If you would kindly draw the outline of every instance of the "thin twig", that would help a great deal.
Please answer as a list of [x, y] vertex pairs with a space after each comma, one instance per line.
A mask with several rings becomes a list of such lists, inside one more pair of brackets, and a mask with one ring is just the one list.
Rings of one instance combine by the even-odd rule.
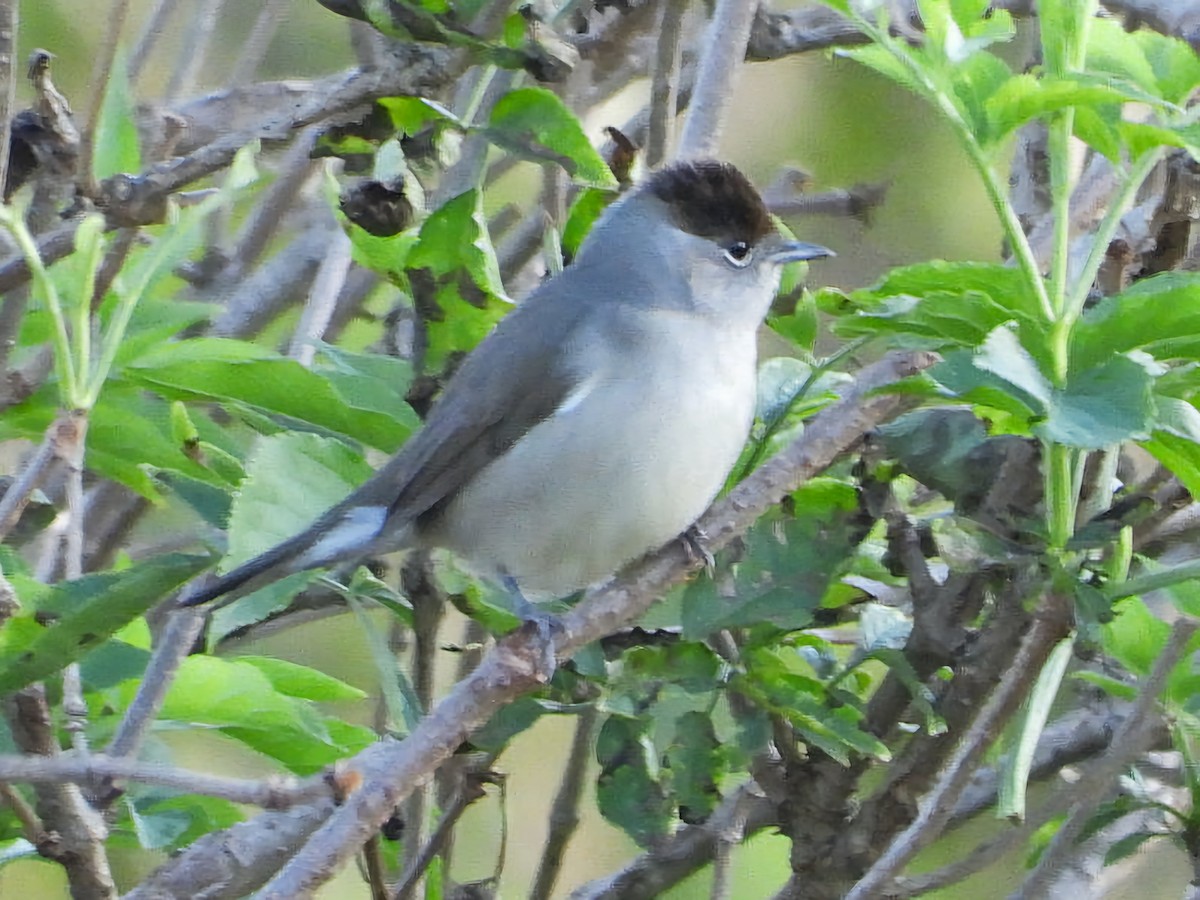
[[112, 779], [158, 785], [185, 793], [223, 798], [236, 803], [246, 803], [268, 809], [280, 809], [332, 794], [333, 788], [324, 774], [302, 779], [274, 776], [252, 779], [229, 778], [191, 771], [171, 766], [125, 758], [115, 758], [105, 754], [92, 754], [86, 757], [65, 754], [51, 757], [0, 755], [0, 781], [39, 784], [89, 784], [101, 779]]
[[201, 70], [207, 57], [210, 43], [225, 0], [198, 0], [193, 7], [193, 16], [185, 31], [185, 45], [180, 54], [181, 62], [173, 68], [164, 99], [169, 104], [193, 92]]
[[[62, 572], [65, 580], [75, 580], [83, 575], [84, 523], [85, 508], [83, 483], [84, 457], [88, 419], [86, 410], [76, 410], [65, 416], [64, 427], [56, 428], [55, 452], [66, 470], [65, 487], [67, 514], [63, 546]], [[73, 661], [64, 668], [62, 679], [62, 707], [66, 717], [65, 729], [70, 734], [73, 747], [83, 757], [88, 753], [87, 732], [88, 707], [83, 695], [83, 688], [79, 664]]]
[[321, 341], [331, 320], [352, 261], [350, 240], [340, 228], [332, 228], [329, 232], [331, 241], [319, 266], [289, 349], [289, 355], [306, 367], [311, 367], [316, 351], [317, 342]]
[[300, 298], [315, 276], [330, 238], [323, 219], [321, 224], [306, 228], [298, 234], [282, 249], [261, 265], [240, 279], [224, 296], [225, 308], [210, 326], [209, 333], [215, 336], [244, 338], [258, 333], [291, 303]]
[[846, 896], [845, 900], [871, 900], [882, 895], [891, 885], [895, 877], [917, 852], [938, 836], [952, 815], [959, 796], [967, 785], [977, 763], [1021, 701], [1037, 675], [1051, 650], [1065, 634], [1068, 626], [1063, 610], [1065, 599], [1055, 594], [1047, 594], [1042, 599], [1040, 612], [1022, 641], [1011, 667], [977, 715], [944, 767], [935, 786], [921, 801], [916, 817], [892, 842], [887, 849]]
[[375, 835], [364, 845], [363, 856], [366, 872], [366, 878], [370, 892], [371, 900], [389, 900], [389, 895], [386, 883], [386, 869], [379, 835]]
[[255, 206], [237, 236], [231, 264], [233, 273], [238, 273], [256, 263], [285, 220], [285, 214], [303, 194], [305, 185], [319, 170], [320, 162], [310, 159], [310, 154], [319, 132], [315, 126], [310, 126], [299, 133], [277, 165], [276, 176], [268, 187], [261, 193]]
[[[474, 133], [467, 136], [461, 145], [459, 158], [443, 175], [430, 200], [431, 208], [435, 208], [479, 183], [486, 164], [490, 144], [482, 133]], [[517, 84], [517, 72], [484, 68], [476, 76], [479, 80], [476, 90], [482, 94], [463, 98], [464, 107], [458, 111], [469, 122], [485, 121], [496, 103]]]
[[567, 847], [580, 821], [579, 806], [582, 796], [599, 713], [595, 704], [589, 704], [578, 715], [572, 743], [559, 788], [551, 807], [548, 834], [539, 863], [533, 887], [530, 892], [530, 900], [548, 900], [556, 883]]
[[11, 133], [11, 121], [15, 114], [16, 98], [16, 82], [17, 37], [19, 20], [19, 0], [0, 0], [0, 86], [0, 134], [0, 191], [6, 186], [9, 164]]
[[16, 788], [6, 782], [0, 782], [0, 801], [8, 806], [21, 824], [24, 836], [31, 844], [38, 845], [44, 834], [44, 828], [36, 812]]
[[178, 0], [156, 0], [155, 6], [147, 17], [142, 31], [128, 60], [128, 76], [132, 84], [137, 81], [156, 42], [166, 31], [168, 19], [178, 6]]
[[706, 31], [690, 107], [677, 150], [678, 159], [691, 159], [713, 156], [717, 152], [737, 77], [745, 57], [751, 28], [758, 4], [744, 0], [717, 0], [712, 18]]
[[448, 843], [456, 825], [470, 805], [487, 795], [483, 788], [483, 782], [475, 773], [464, 773], [460, 788], [446, 808], [429, 838], [406, 867], [402, 876], [391, 896], [391, 900], [409, 900], [421, 879], [434, 859]]
[[55, 451], [55, 432], [59, 424], [57, 420], [47, 431], [46, 435], [26, 464], [20, 476], [9, 487], [0, 500], [0, 540], [4, 539], [16, 524], [34, 491], [41, 485], [50, 467], [57, 459]]
[[647, 167], [654, 168], [669, 158], [673, 141], [674, 122], [676, 118], [682, 49], [681, 35], [683, 18], [691, 0], [666, 0], [662, 6], [651, 86], [649, 131], [645, 151]]
[[[401, 573], [401, 590], [410, 601], [413, 611], [412, 637], [413, 641], [412, 662], [412, 685], [421, 712], [432, 709], [435, 696], [436, 665], [440, 647], [437, 638], [447, 605], [445, 597], [431, 576], [430, 561], [427, 553], [415, 552], [408, 555]], [[405, 831], [404, 861], [407, 872], [412, 872], [422, 851], [432, 784], [425, 783], [414, 790], [404, 806]]]
[[1200, 624], [1189, 618], [1180, 618], [1174, 623], [1167, 641], [1157, 657], [1150, 673], [1141, 683], [1137, 699], [1131, 712], [1115, 735], [1108, 751], [1087, 770], [1085, 777], [1075, 786], [1074, 797], [1066, 818], [1041, 856], [1035, 868], [1018, 891], [1010, 895], [1011, 900], [1039, 900], [1049, 896], [1055, 878], [1061, 873], [1063, 864], [1078, 848], [1078, 840], [1093, 813], [1108, 795], [1116, 778], [1145, 747], [1153, 714], [1157, 707], [1158, 698]]
[[[190, 651], [203, 627], [205, 616], [203, 611], [186, 608], [170, 612], [166, 627], [155, 649], [135, 695], [106, 750], [108, 757], [115, 759], [135, 757], [150, 725], [159, 712], [174, 674]], [[105, 797], [107, 803], [116, 797]]]
[[254, 77], [265, 56], [279, 24], [284, 20], [286, 7], [290, 0], [265, 0], [247, 38], [233, 67], [229, 79], [229, 84], [235, 86], [251, 81]]

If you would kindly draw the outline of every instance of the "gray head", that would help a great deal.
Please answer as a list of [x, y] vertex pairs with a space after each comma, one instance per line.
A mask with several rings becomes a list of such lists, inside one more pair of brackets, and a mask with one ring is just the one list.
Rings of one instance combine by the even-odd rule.
[[[759, 193], [742, 173], [730, 164], [704, 160], [675, 163], [656, 172], [605, 213], [581, 249], [577, 264], [585, 266], [597, 262], [600, 254], [610, 266], [616, 257], [625, 271], [653, 285], [647, 293], [657, 304], [676, 305], [757, 322], [763, 317], [778, 285], [779, 267], [784, 263], [834, 255], [819, 245], [790, 241], [780, 235]], [[687, 285], [686, 296], [667, 288]]]

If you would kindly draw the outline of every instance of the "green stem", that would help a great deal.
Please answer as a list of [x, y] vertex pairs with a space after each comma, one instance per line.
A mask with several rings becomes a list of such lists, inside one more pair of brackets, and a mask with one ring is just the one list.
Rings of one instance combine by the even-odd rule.
[[97, 221], [82, 222], [76, 232], [76, 248], [82, 257], [83, 279], [75, 303], [75, 331], [74, 336], [76, 347], [77, 369], [82, 379], [84, 391], [90, 391], [92, 384], [92, 303], [95, 290], [97, 273], [101, 263], [103, 219], [97, 216]]
[[1111, 554], [1105, 567], [1109, 582], [1125, 582], [1128, 578], [1129, 570], [1133, 555], [1133, 529], [1129, 526], [1125, 526], [1120, 531], [1117, 540], [1111, 549]]
[[965, 148], [982, 178], [989, 198], [1000, 219], [1013, 253], [1031, 289], [1036, 295], [1044, 317], [1051, 322], [1057, 317], [1034, 253], [1016, 212], [1009, 201], [1006, 188], [993, 168], [986, 154], [976, 141], [967, 124], [959, 119], [956, 125]]
[[0, 207], [0, 222], [10, 231], [29, 266], [33, 282], [42, 294], [54, 324], [54, 336], [55, 358], [60, 384], [60, 401], [65, 408], [72, 409], [84, 408], [68, 330], [65, 315], [56, 289], [46, 270], [35, 240], [28, 228], [20, 211], [8, 206]]
[[1071, 449], [1061, 444], [1045, 441], [1043, 445], [1045, 480], [1045, 503], [1050, 548], [1061, 549], [1065, 547], [1074, 531], [1076, 495], [1073, 489], [1075, 481]]
[[1106, 584], [1102, 592], [1108, 600], [1113, 601], [1169, 587], [1188, 581], [1200, 579], [1200, 560], [1194, 560], [1189, 562], [1140, 575], [1125, 581]]
[[[1068, 107], [1053, 118], [1048, 127], [1048, 147], [1053, 220], [1053, 243], [1050, 273], [1050, 297], [1056, 323], [1063, 318], [1066, 306], [1067, 278], [1070, 255], [1070, 201], [1072, 190], [1070, 167], [1070, 141], [1073, 129], [1074, 110]], [[1059, 359], [1056, 353], [1054, 361], [1056, 379], [1061, 387], [1066, 375], [1066, 359]]]

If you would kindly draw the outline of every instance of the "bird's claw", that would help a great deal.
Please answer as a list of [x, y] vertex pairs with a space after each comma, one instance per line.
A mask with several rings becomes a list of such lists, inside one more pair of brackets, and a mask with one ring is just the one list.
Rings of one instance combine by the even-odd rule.
[[706, 545], [708, 538], [707, 534], [696, 525], [691, 525], [681, 536], [681, 543], [691, 563], [703, 563], [706, 574], [711, 578], [715, 572], [715, 558]]
[[521, 618], [521, 630], [531, 631], [541, 650], [541, 656], [538, 661], [539, 671], [547, 683], [552, 679], [557, 667], [556, 646], [557, 638], [566, 632], [559, 617], [535, 605], [524, 596], [515, 580], [506, 575], [503, 582], [514, 602], [514, 612]]

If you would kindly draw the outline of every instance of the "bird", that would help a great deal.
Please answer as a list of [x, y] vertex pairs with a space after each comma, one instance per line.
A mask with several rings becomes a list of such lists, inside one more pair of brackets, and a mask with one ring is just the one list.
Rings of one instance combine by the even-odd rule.
[[710, 160], [685, 160], [660, 168], [611, 204], [598, 219], [570, 265], [535, 289], [486, 336], [450, 377], [419, 431], [367, 481], [297, 534], [223, 574], [191, 582], [176, 601], [185, 607], [242, 595], [294, 572], [320, 568], [408, 548], [447, 548], [471, 571], [509, 589], [525, 617], [536, 601], [562, 598], [606, 580], [630, 562], [685, 533], [717, 496], [735, 464], [752, 427], [756, 398], [757, 332], [777, 292], [782, 264], [834, 255], [828, 248], [783, 237], [753, 184], [732, 164]]

